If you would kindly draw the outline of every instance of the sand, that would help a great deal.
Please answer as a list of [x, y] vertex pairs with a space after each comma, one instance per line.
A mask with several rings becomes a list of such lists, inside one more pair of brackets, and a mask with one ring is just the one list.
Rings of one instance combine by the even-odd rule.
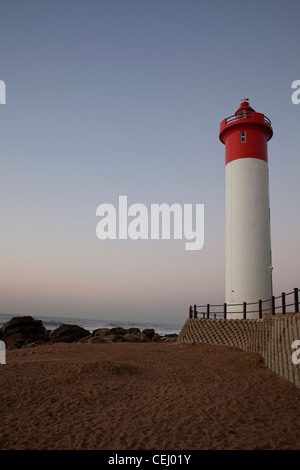
[[138, 450], [271, 449], [300, 449], [300, 391], [287, 380], [277, 375], [267, 368], [258, 354], [246, 352], [234, 347], [179, 343], [149, 343], [65, 344], [59, 343], [7, 351], [7, 363], [0, 366], [0, 406], [1, 422], [0, 449], [52, 450], [56, 449], [79, 450]]

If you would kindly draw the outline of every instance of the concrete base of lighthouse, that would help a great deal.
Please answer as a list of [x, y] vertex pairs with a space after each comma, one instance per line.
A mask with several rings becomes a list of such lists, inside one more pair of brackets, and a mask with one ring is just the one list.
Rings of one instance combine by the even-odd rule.
[[266, 161], [256, 158], [239, 158], [228, 163], [225, 170], [226, 174], [226, 291], [227, 317], [235, 319], [243, 318], [243, 302], [254, 303], [247, 306], [247, 318], [259, 318], [258, 303], [259, 299], [263, 301], [263, 308], [265, 312], [271, 308], [271, 302], [265, 302], [272, 297], [271, 250], [270, 221], [269, 198], [268, 166]]

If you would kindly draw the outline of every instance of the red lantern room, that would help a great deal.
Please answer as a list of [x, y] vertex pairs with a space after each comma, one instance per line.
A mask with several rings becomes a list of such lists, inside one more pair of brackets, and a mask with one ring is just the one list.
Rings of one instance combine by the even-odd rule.
[[221, 142], [225, 144], [225, 164], [237, 159], [244, 158], [256, 158], [268, 161], [267, 154], [267, 141], [271, 139], [273, 132], [271, 125], [271, 121], [262, 113], [257, 113], [249, 104], [248, 99], [244, 99], [235, 114], [223, 120], [220, 125], [220, 131], [219, 138]]

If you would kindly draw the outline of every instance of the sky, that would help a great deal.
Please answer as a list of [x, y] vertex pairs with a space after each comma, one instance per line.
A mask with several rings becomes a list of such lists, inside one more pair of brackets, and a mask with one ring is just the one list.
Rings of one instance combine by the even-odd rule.
[[[299, 146], [300, 105], [292, 104], [292, 81], [299, 80], [300, 4], [298, 0], [221, 1], [174, 0], [0, 0], [0, 79], [6, 84], [6, 104], [0, 106], [0, 184], [1, 244], [0, 297], [2, 313], [108, 319], [116, 321], [154, 321], [183, 324], [188, 314], [188, 305], [225, 302], [225, 148], [218, 138], [220, 122], [237, 110], [243, 98], [248, 96], [252, 107], [270, 118], [275, 136], [268, 142], [274, 295], [300, 287]], [[99, 240], [96, 235], [97, 207], [105, 202], [118, 208], [119, 195], [127, 195], [128, 205], [139, 203], [148, 207], [152, 204], [204, 204], [204, 246], [201, 250], [185, 251], [185, 240]]]

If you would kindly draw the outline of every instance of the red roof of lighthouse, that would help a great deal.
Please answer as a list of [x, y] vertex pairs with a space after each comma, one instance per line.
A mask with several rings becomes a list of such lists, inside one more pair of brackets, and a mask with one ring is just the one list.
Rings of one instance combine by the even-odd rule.
[[255, 111], [249, 104], [249, 98], [243, 100], [239, 108], [235, 113], [235, 115], [238, 115], [238, 113], [245, 112], [255, 112]]

